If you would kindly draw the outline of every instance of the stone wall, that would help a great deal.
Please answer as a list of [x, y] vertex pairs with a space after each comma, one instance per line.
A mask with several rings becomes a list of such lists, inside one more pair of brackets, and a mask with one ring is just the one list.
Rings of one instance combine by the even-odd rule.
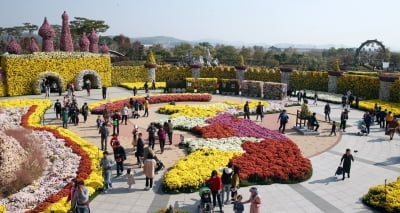
[[328, 75], [329, 80], [328, 81], [328, 92], [332, 93], [336, 93], [337, 89], [337, 81], [339, 77], [340, 76], [336, 76]]
[[382, 81], [381, 79], [380, 83], [379, 94], [379, 99], [385, 101], [389, 101], [390, 99], [390, 88], [393, 83], [394, 82], [390, 82]]
[[287, 85], [283, 83], [268, 82], [264, 82], [263, 87], [263, 98], [267, 99], [276, 100], [281, 100], [286, 98], [287, 96]]

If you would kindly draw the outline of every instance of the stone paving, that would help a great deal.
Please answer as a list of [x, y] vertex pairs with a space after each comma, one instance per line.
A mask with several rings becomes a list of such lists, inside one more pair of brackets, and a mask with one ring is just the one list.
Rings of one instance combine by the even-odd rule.
[[[292, 140], [304, 140], [308, 146], [299, 146], [305, 156], [312, 156], [313, 174], [309, 180], [298, 184], [277, 184], [258, 186], [259, 192], [262, 198], [262, 212], [375, 212], [361, 203], [361, 196], [367, 192], [369, 187], [384, 183], [385, 179], [389, 182], [395, 180], [400, 173], [400, 137], [396, 134], [392, 142], [377, 125], [371, 126], [371, 134], [367, 136], [358, 136], [357, 121], [362, 118], [363, 112], [352, 109], [349, 115], [349, 127], [335, 138], [326, 135], [330, 125], [321, 120], [321, 136], [300, 136], [293, 130], [289, 130], [287, 134]], [[128, 125], [121, 125], [121, 135], [122, 145], [130, 152], [126, 166], [133, 168], [137, 172], [135, 176], [137, 181], [131, 192], [127, 190], [125, 175], [113, 178], [114, 189], [107, 194], [100, 194], [91, 203], [92, 212], [99, 213], [117, 212], [122, 213], [136, 213], [153, 212], [168, 205], [191, 212], [196, 212], [199, 201], [198, 193], [180, 194], [175, 195], [163, 194], [160, 187], [161, 172], [157, 175], [153, 191], [144, 191], [144, 177], [142, 170], [133, 165], [134, 161], [130, 143], [131, 139], [130, 131], [135, 123], [142, 129], [147, 128], [148, 122], [163, 116], [151, 112], [149, 119], [140, 118], [136, 120], [130, 118]], [[340, 177], [335, 177], [334, 173], [346, 148], [358, 151], [353, 153], [355, 160], [352, 166], [351, 178], [342, 181]], [[178, 137], [182, 132], [175, 131], [173, 146], [168, 146], [164, 155], [158, 155], [167, 166], [172, 166], [175, 160], [185, 155], [184, 150], [177, 149]], [[69, 127], [79, 135], [89, 132], [95, 132], [95, 116], [91, 114], [87, 123], [80, 123], [78, 127]], [[84, 101], [89, 103], [99, 101], [101, 97], [101, 90], [92, 90], [92, 96], [88, 97], [83, 91], [76, 92], [80, 106]], [[130, 95], [129, 91], [121, 88], [109, 88], [109, 97], [124, 97]], [[331, 116], [333, 120], [339, 121], [340, 111], [342, 110], [340, 105], [331, 104], [332, 111]], [[45, 123], [57, 124], [53, 110], [48, 110], [45, 116]], [[99, 146], [99, 135], [90, 134], [83, 137], [87, 140]], [[322, 115], [324, 102], [320, 102], [318, 106], [310, 105], [311, 110]], [[239, 188], [239, 192], [246, 200], [249, 196], [248, 187]], [[233, 212], [232, 205], [227, 205], [222, 209], [226, 212]], [[264, 122], [270, 128], [276, 128], [275, 122]], [[22, 98], [44, 98], [44, 96], [25, 96]], [[49, 99], [63, 98], [53, 94]], [[152, 112], [158, 105], [150, 105]], [[249, 211], [249, 206], [245, 204], [245, 212]], [[5, 97], [10, 100], [22, 97]], [[277, 115], [269, 115], [275, 121]], [[225, 96], [217, 96], [222, 100]], [[306, 151], [313, 148], [313, 152]]]

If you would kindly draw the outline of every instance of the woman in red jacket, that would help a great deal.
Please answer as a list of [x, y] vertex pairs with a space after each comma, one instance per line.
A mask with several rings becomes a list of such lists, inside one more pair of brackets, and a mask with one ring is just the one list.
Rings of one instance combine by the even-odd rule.
[[215, 170], [213, 170], [211, 174], [211, 178], [206, 182], [211, 186], [212, 195], [213, 199], [213, 206], [215, 209], [216, 203], [216, 199], [218, 200], [218, 204], [220, 209], [220, 212], [223, 212], [222, 208], [222, 204], [220, 194], [222, 190], [222, 181], [220, 176], [219, 178], [217, 171]]

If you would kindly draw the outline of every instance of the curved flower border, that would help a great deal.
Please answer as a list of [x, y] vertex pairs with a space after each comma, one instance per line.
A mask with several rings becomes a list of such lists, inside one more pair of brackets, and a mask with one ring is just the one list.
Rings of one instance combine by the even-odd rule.
[[[101, 171], [98, 167], [100, 159], [100, 155], [97, 147], [87, 142], [67, 129], [64, 129], [57, 126], [43, 126], [39, 123], [42, 120], [45, 110], [52, 105], [50, 101], [39, 101], [40, 105], [34, 105], [38, 103], [38, 100], [13, 100], [9, 101], [5, 101], [5, 107], [15, 107], [30, 106], [27, 113], [21, 117], [21, 125], [25, 128], [32, 128], [33, 130], [46, 131], [50, 132], [57, 138], [65, 140], [65, 145], [71, 148], [73, 152], [82, 157], [79, 165], [77, 179], [85, 180], [85, 185], [89, 188], [91, 193], [103, 187], [103, 181]], [[48, 211], [66, 212], [70, 209], [70, 204], [65, 202], [69, 193], [69, 185], [67, 184], [64, 188], [57, 193], [49, 196], [47, 199], [40, 203], [33, 209], [25, 212], [30, 213], [34, 213]]]

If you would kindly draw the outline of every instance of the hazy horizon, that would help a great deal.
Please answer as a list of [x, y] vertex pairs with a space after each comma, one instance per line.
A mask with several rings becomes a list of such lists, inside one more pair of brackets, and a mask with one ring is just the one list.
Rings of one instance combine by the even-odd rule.
[[343, 0], [329, 1], [307, 0], [300, 1], [290, 0], [275, 1], [269, 0], [251, 0], [247, 1], [231, 0], [220, 0], [186, 1], [172, 0], [166, 1], [156, 0], [142, 1], [120, 0], [112, 1], [98, 0], [76, 1], [78, 0], [60, 1], [39, 0], [35, 1], [21, 0], [3, 1], [3, 10], [0, 16], [0, 27], [20, 26], [26, 21], [40, 26], [46, 16], [50, 24], [61, 24], [61, 15], [65, 9], [72, 21], [74, 17], [82, 17], [99, 20], [103, 20], [111, 27], [102, 35], [117, 35], [121, 34], [131, 37], [168, 36], [183, 40], [192, 41], [209, 39], [230, 42], [242, 42], [252, 44], [258, 43], [271, 45], [288, 43], [293, 44], [320, 45], [332, 44], [338, 46], [357, 47], [366, 40], [377, 39], [391, 49], [400, 49], [400, 31], [396, 26], [396, 22], [400, 17], [400, 13], [396, 12], [400, 2], [393, 0], [384, 0], [379, 2], [368, 0], [357, 0], [347, 1]]

